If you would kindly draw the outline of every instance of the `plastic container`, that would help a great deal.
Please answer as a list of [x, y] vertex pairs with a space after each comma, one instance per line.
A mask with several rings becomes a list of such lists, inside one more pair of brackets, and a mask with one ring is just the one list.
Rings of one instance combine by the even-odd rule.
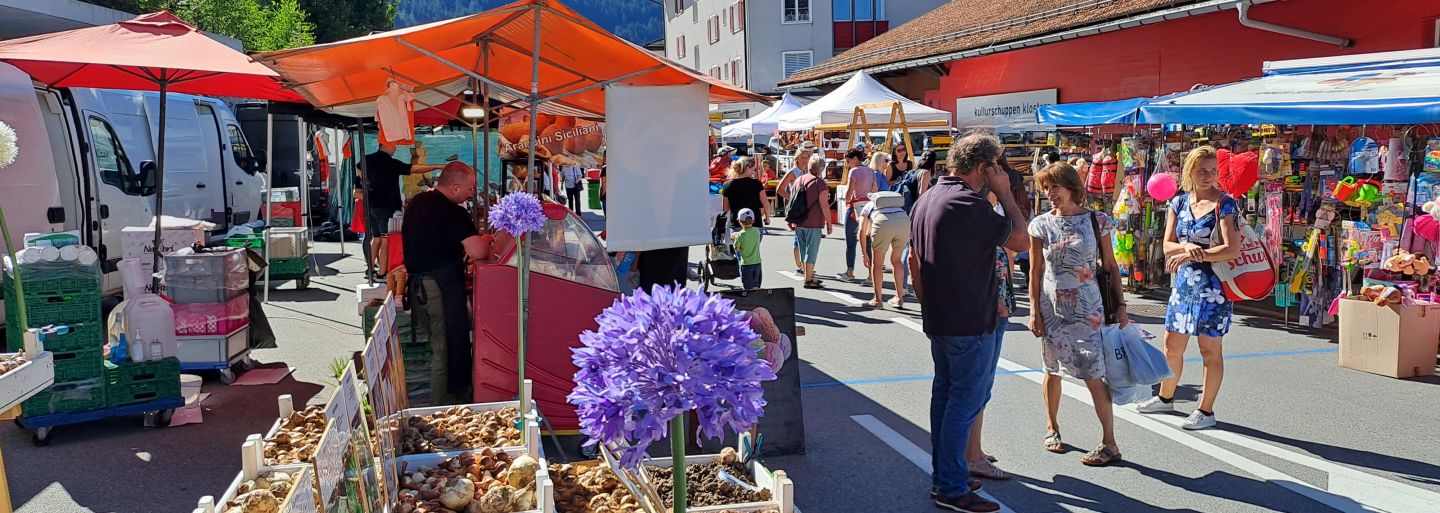
[[[176, 330], [175, 314], [171, 304], [159, 296], [152, 294], [144, 294], [127, 301], [127, 306], [124, 317], [125, 333], [131, 344], [131, 361], [143, 361], [152, 359], [150, 343], [155, 340], [160, 341], [161, 353], [153, 358], [164, 358], [178, 355], [179, 344], [175, 334]], [[141, 343], [143, 337], [142, 359], [134, 353], [135, 344]]]
[[166, 270], [164, 277], [167, 294], [175, 303], [223, 303], [249, 287], [248, 267], [244, 250], [236, 248], [221, 251], [169, 256], [165, 256]]
[[270, 259], [279, 259], [302, 258], [308, 256], [308, 250], [306, 234], [307, 228], [299, 227], [295, 228], [275, 227], [269, 230], [269, 241], [270, 247], [268, 255]]
[[172, 305], [174, 313], [174, 333], [179, 336], [225, 335], [249, 324], [249, 295], [243, 292], [222, 303], [185, 303]]
[[180, 374], [180, 380], [181, 394], [187, 405], [198, 399], [202, 389], [203, 381], [203, 377], [193, 374]]
[[106, 407], [106, 384], [103, 376], [98, 376], [91, 379], [67, 383], [58, 383], [36, 394], [22, 403], [22, 416], [29, 417], [68, 412], [86, 411], [100, 409]]
[[271, 189], [269, 193], [271, 202], [299, 202], [301, 199], [299, 187], [284, 187]]

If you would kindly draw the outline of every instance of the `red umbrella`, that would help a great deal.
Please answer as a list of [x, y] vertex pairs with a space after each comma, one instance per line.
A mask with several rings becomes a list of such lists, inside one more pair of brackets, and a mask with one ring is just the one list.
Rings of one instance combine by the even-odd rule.
[[[86, 87], [154, 91], [160, 91], [159, 140], [156, 157], [156, 220], [155, 247], [159, 247], [161, 236], [159, 217], [163, 208], [163, 180], [164, 172], [167, 92], [262, 99], [306, 103], [301, 96], [283, 88], [276, 73], [245, 55], [213, 39], [169, 12], [162, 11], [111, 24], [0, 41], [0, 59], [26, 72], [35, 80], [53, 87]], [[158, 269], [160, 255], [157, 250], [154, 263]]]

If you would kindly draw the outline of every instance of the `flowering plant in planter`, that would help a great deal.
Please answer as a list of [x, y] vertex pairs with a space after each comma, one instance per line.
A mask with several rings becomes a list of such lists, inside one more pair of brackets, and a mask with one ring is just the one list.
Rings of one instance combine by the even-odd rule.
[[[670, 434], [675, 469], [684, 469], [684, 416], [693, 409], [698, 419], [698, 437], [720, 438], [726, 425], [737, 432], [748, 431], [762, 415], [765, 404], [761, 382], [776, 379], [773, 371], [751, 346], [761, 337], [751, 329], [747, 314], [736, 310], [731, 300], [681, 287], [659, 286], [649, 294], [640, 289], [620, 299], [597, 317], [598, 329], [581, 334], [582, 347], [573, 350], [573, 361], [579, 369], [575, 376], [576, 387], [566, 399], [577, 407], [581, 432], [590, 438], [587, 443], [619, 448], [620, 466], [635, 469], [644, 457], [646, 447]], [[684, 471], [675, 473], [675, 512], [684, 511]]]

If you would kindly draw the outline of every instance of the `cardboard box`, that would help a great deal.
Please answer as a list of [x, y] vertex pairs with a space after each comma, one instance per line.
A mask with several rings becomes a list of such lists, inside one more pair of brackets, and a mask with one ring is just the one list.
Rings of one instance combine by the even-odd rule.
[[1339, 362], [1342, 367], [1398, 378], [1435, 375], [1437, 352], [1440, 348], [1440, 303], [1424, 303], [1412, 305], [1378, 306], [1369, 301], [1346, 299], [1340, 302], [1340, 335]]
[[[147, 227], [124, 227], [122, 231], [122, 258], [133, 258], [141, 261], [142, 269], [147, 273], [154, 272], [153, 265], [153, 245], [154, 229]], [[170, 254], [182, 248], [190, 247], [196, 243], [202, 243], [206, 241], [205, 230], [200, 228], [184, 229], [173, 229], [167, 228], [162, 231], [162, 254]]]

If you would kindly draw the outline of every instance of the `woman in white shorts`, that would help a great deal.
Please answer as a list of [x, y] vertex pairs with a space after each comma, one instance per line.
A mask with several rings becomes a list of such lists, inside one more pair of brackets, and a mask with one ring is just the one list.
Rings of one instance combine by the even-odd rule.
[[[898, 308], [903, 308], [904, 297], [902, 272], [905, 264], [902, 260], [903, 250], [910, 243], [911, 221], [904, 209], [904, 197], [899, 193], [888, 191], [869, 193], [869, 201], [859, 214], [861, 218], [860, 239], [869, 241], [870, 253], [864, 255], [869, 271], [875, 297], [864, 305], [871, 308], [881, 308], [885, 304]], [[892, 273], [892, 278], [897, 295], [887, 303], [883, 303], [884, 264], [887, 260], [887, 253]]]

